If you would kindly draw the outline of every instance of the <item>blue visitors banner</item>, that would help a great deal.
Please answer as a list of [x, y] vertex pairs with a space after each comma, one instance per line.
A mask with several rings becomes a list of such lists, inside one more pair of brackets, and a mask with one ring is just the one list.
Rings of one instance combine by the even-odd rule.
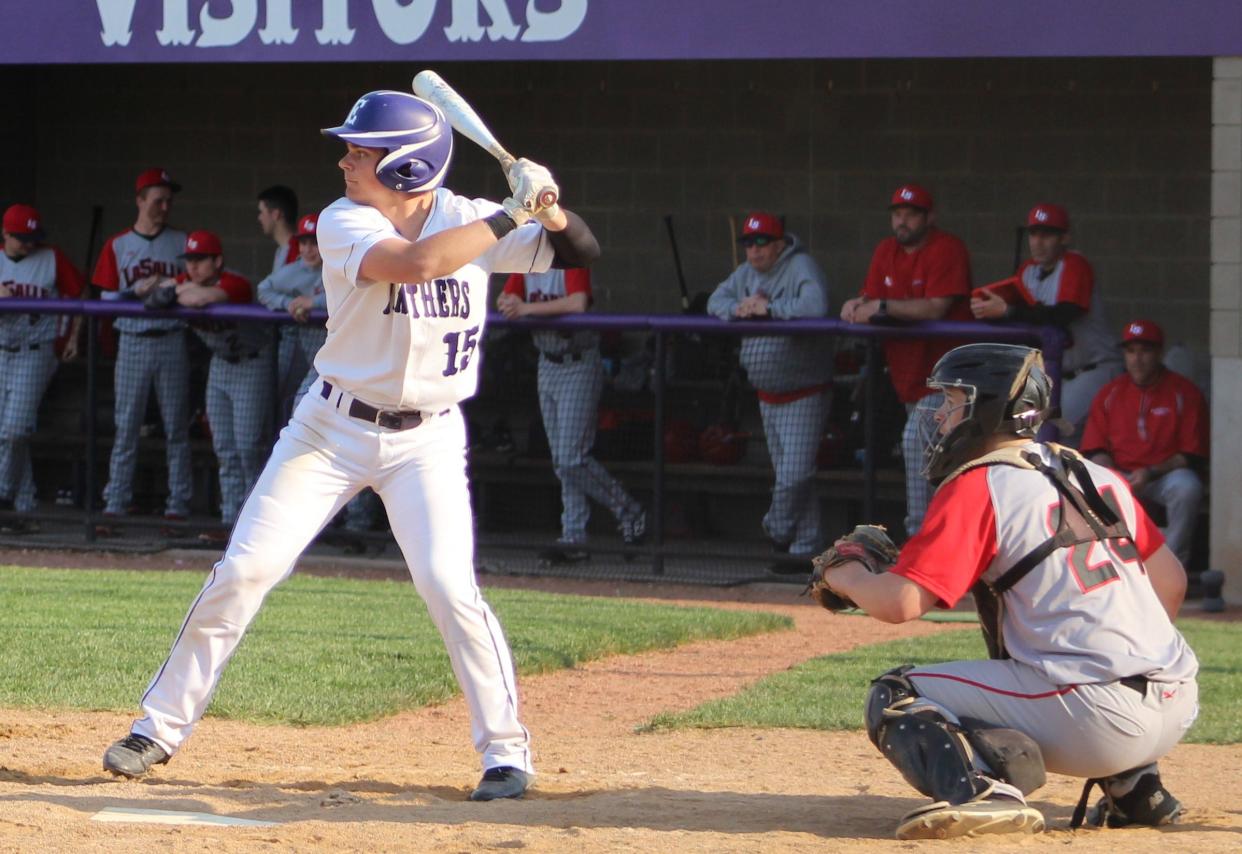
[[74, 63], [408, 61], [501, 60], [596, 60], [1090, 56], [1242, 56], [1242, 4], [1237, 0], [801, 0], [91, 0], [9, 0], [23, 8], [7, 14], [0, 35], [0, 64]]

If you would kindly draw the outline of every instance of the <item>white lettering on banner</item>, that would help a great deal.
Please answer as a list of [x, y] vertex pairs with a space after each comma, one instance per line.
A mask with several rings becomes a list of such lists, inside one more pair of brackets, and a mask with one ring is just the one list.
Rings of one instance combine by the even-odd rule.
[[341, 44], [348, 45], [352, 42], [356, 32], [348, 23], [348, 0], [324, 0], [323, 24], [315, 33], [318, 43], [322, 45], [333, 44]]
[[298, 29], [292, 26], [292, 0], [268, 0], [266, 8], [265, 26], [259, 30], [260, 40], [265, 44], [292, 44], [297, 40]]
[[104, 45], [108, 47], [117, 46], [127, 46], [132, 36], [132, 31], [130, 26], [137, 0], [95, 0], [102, 24], [101, 39]]
[[573, 34], [581, 25], [585, 19], [588, 6], [587, 0], [562, 0], [558, 9], [551, 12], [540, 12], [536, 7], [536, 0], [528, 0], [526, 14], [528, 29], [522, 34], [521, 41], [528, 42], [560, 41]]
[[191, 44], [196, 34], [189, 26], [189, 12], [186, 0], [163, 0], [163, 26], [157, 32], [157, 37], [161, 45], [187, 45]]
[[450, 25], [443, 30], [449, 41], [480, 41], [485, 31], [479, 21], [479, 7], [481, 4], [493, 23], [485, 30], [493, 42], [499, 39], [511, 40], [516, 37], [520, 29], [511, 17], [505, 0], [452, 0], [452, 17]]
[[199, 22], [203, 33], [197, 42], [196, 47], [226, 47], [238, 44], [254, 29], [258, 16], [257, 0], [231, 0], [232, 12], [227, 16], [219, 19], [210, 13], [209, 4], [204, 4], [200, 12]]
[[[540, 11], [537, 0], [525, 0], [525, 29], [512, 17], [509, 0], [450, 0], [450, 23], [442, 31], [449, 42], [480, 42], [485, 34], [490, 41], [548, 42], [565, 40], [580, 28], [588, 12], [589, 0], [561, 0], [554, 11]], [[227, 47], [239, 44], [255, 31], [259, 13], [259, 0], [231, 0], [229, 14], [218, 18], [210, 12], [210, 0], [197, 0], [199, 31], [191, 27], [191, 0], [162, 0], [162, 21], [155, 34], [161, 46]], [[420, 40], [427, 32], [441, 0], [370, 0], [370, 8], [387, 40], [404, 46]], [[137, 0], [95, 0], [101, 23], [100, 39], [106, 47], [126, 48], [131, 42]], [[264, 0], [265, 25], [257, 31], [262, 45], [295, 44], [300, 30], [293, 26], [293, 0]], [[357, 31], [349, 25], [349, 0], [321, 0], [321, 26], [314, 31], [320, 45], [350, 45]], [[490, 23], [484, 28], [480, 14], [485, 12]]]
[[395, 43], [403, 45], [413, 43], [423, 36], [429, 26], [435, 10], [436, 0], [405, 0], [409, 5], [402, 5], [402, 0], [371, 0], [378, 23], [385, 35]]

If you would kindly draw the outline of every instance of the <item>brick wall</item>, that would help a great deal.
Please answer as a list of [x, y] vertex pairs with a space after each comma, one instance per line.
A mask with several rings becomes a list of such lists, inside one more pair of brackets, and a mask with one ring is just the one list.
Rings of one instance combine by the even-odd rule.
[[[1129, 315], [1158, 315], [1173, 336], [1206, 353], [1209, 292], [1211, 64], [1206, 58], [1075, 60], [487, 63], [438, 66], [472, 101], [512, 150], [550, 163], [571, 206], [588, 217], [607, 251], [596, 272], [598, 304], [605, 311], [676, 311], [679, 299], [662, 217], [673, 214], [691, 291], [710, 290], [733, 266], [729, 220], [756, 206], [781, 211], [829, 273], [835, 304], [856, 291], [874, 243], [887, 234], [886, 200], [896, 184], [913, 179], [927, 184], [940, 200], [940, 224], [967, 240], [980, 284], [1010, 272], [1016, 227], [1035, 200], [1059, 201], [1071, 208], [1078, 247], [1094, 261], [1116, 325]], [[143, 166], [164, 165], [185, 185], [173, 219], [183, 228], [216, 228], [225, 238], [230, 267], [261, 276], [271, 255], [254, 222], [254, 194], [270, 182], [297, 187], [308, 209], [336, 197], [338, 143], [319, 137], [317, 127], [339, 122], [356, 96], [371, 88], [402, 88], [418, 66], [400, 64], [128, 66], [14, 68], [5, 81], [22, 93], [0, 129], [0, 202], [29, 199], [40, 205], [54, 237], [77, 259], [85, 253], [90, 205], [103, 204], [105, 234], [132, 222], [132, 179]], [[460, 192], [500, 197], [504, 181], [490, 158], [460, 138], [452, 185]]]

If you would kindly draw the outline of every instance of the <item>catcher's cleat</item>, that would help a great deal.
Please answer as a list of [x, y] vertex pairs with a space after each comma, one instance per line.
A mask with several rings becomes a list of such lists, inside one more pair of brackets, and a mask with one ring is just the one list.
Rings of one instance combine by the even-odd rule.
[[103, 769], [117, 776], [122, 776], [132, 779], [142, 776], [148, 772], [152, 766], [167, 763], [171, 756], [162, 747], [152, 740], [142, 735], [131, 733], [108, 748], [103, 757]]
[[500, 766], [486, 770], [477, 788], [469, 796], [469, 801], [487, 801], [508, 798], [522, 798], [530, 783], [531, 775], [519, 769], [509, 766]]
[[1087, 815], [1087, 824], [1096, 827], [1120, 828], [1134, 826], [1148, 826], [1155, 827], [1176, 823], [1186, 811], [1179, 800], [1164, 788], [1158, 774], [1144, 774], [1129, 793], [1118, 798], [1112, 798], [1106, 794]]
[[1038, 810], [1021, 802], [1005, 798], [994, 798], [952, 805], [944, 801], [935, 802], [907, 813], [902, 819], [896, 831], [896, 838], [900, 840], [943, 839], [1000, 834], [1032, 834], [1042, 832], [1045, 826], [1045, 819]]

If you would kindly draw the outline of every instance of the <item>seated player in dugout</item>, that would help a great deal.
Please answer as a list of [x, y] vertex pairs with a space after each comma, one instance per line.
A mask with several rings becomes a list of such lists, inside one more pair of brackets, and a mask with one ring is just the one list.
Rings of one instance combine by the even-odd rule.
[[1021, 264], [1015, 275], [1026, 294], [1011, 301], [985, 287], [974, 290], [970, 304], [971, 311], [977, 319], [1057, 326], [1068, 335], [1061, 363], [1060, 412], [1069, 429], [1060, 438], [1076, 447], [1092, 401], [1098, 391], [1123, 370], [1115, 346], [1115, 340], [1090, 263], [1082, 254], [1071, 249], [1070, 218], [1065, 208], [1057, 204], [1039, 203], [1029, 211], [1026, 221], [1027, 240], [1030, 257]]
[[[943, 838], [998, 833], [1033, 833], [1044, 829], [1044, 817], [1024, 799], [1044, 782], [1045, 770], [1088, 779], [1070, 825], [1159, 826], [1176, 821], [1183, 807], [1162, 785], [1156, 762], [1177, 744], [1197, 716], [1197, 658], [1172, 623], [1185, 595], [1185, 571], [1120, 475], [1064, 447], [1034, 440], [1050, 403], [1051, 386], [1039, 351], [1015, 345], [975, 344], [954, 348], [939, 361], [927, 383], [946, 398], [925, 426], [930, 438], [924, 471], [937, 486], [924, 526], [904, 547], [889, 572], [878, 561], [824, 553], [812, 594], [830, 610], [858, 606], [881, 621], [898, 623], [916, 619], [935, 607], [954, 608], [968, 591], [974, 594], [990, 659], [894, 668], [872, 680], [864, 717], [871, 741], [931, 803], [903, 816], [896, 831], [899, 839]], [[1086, 805], [1095, 784], [1105, 795], [1089, 812]]]

